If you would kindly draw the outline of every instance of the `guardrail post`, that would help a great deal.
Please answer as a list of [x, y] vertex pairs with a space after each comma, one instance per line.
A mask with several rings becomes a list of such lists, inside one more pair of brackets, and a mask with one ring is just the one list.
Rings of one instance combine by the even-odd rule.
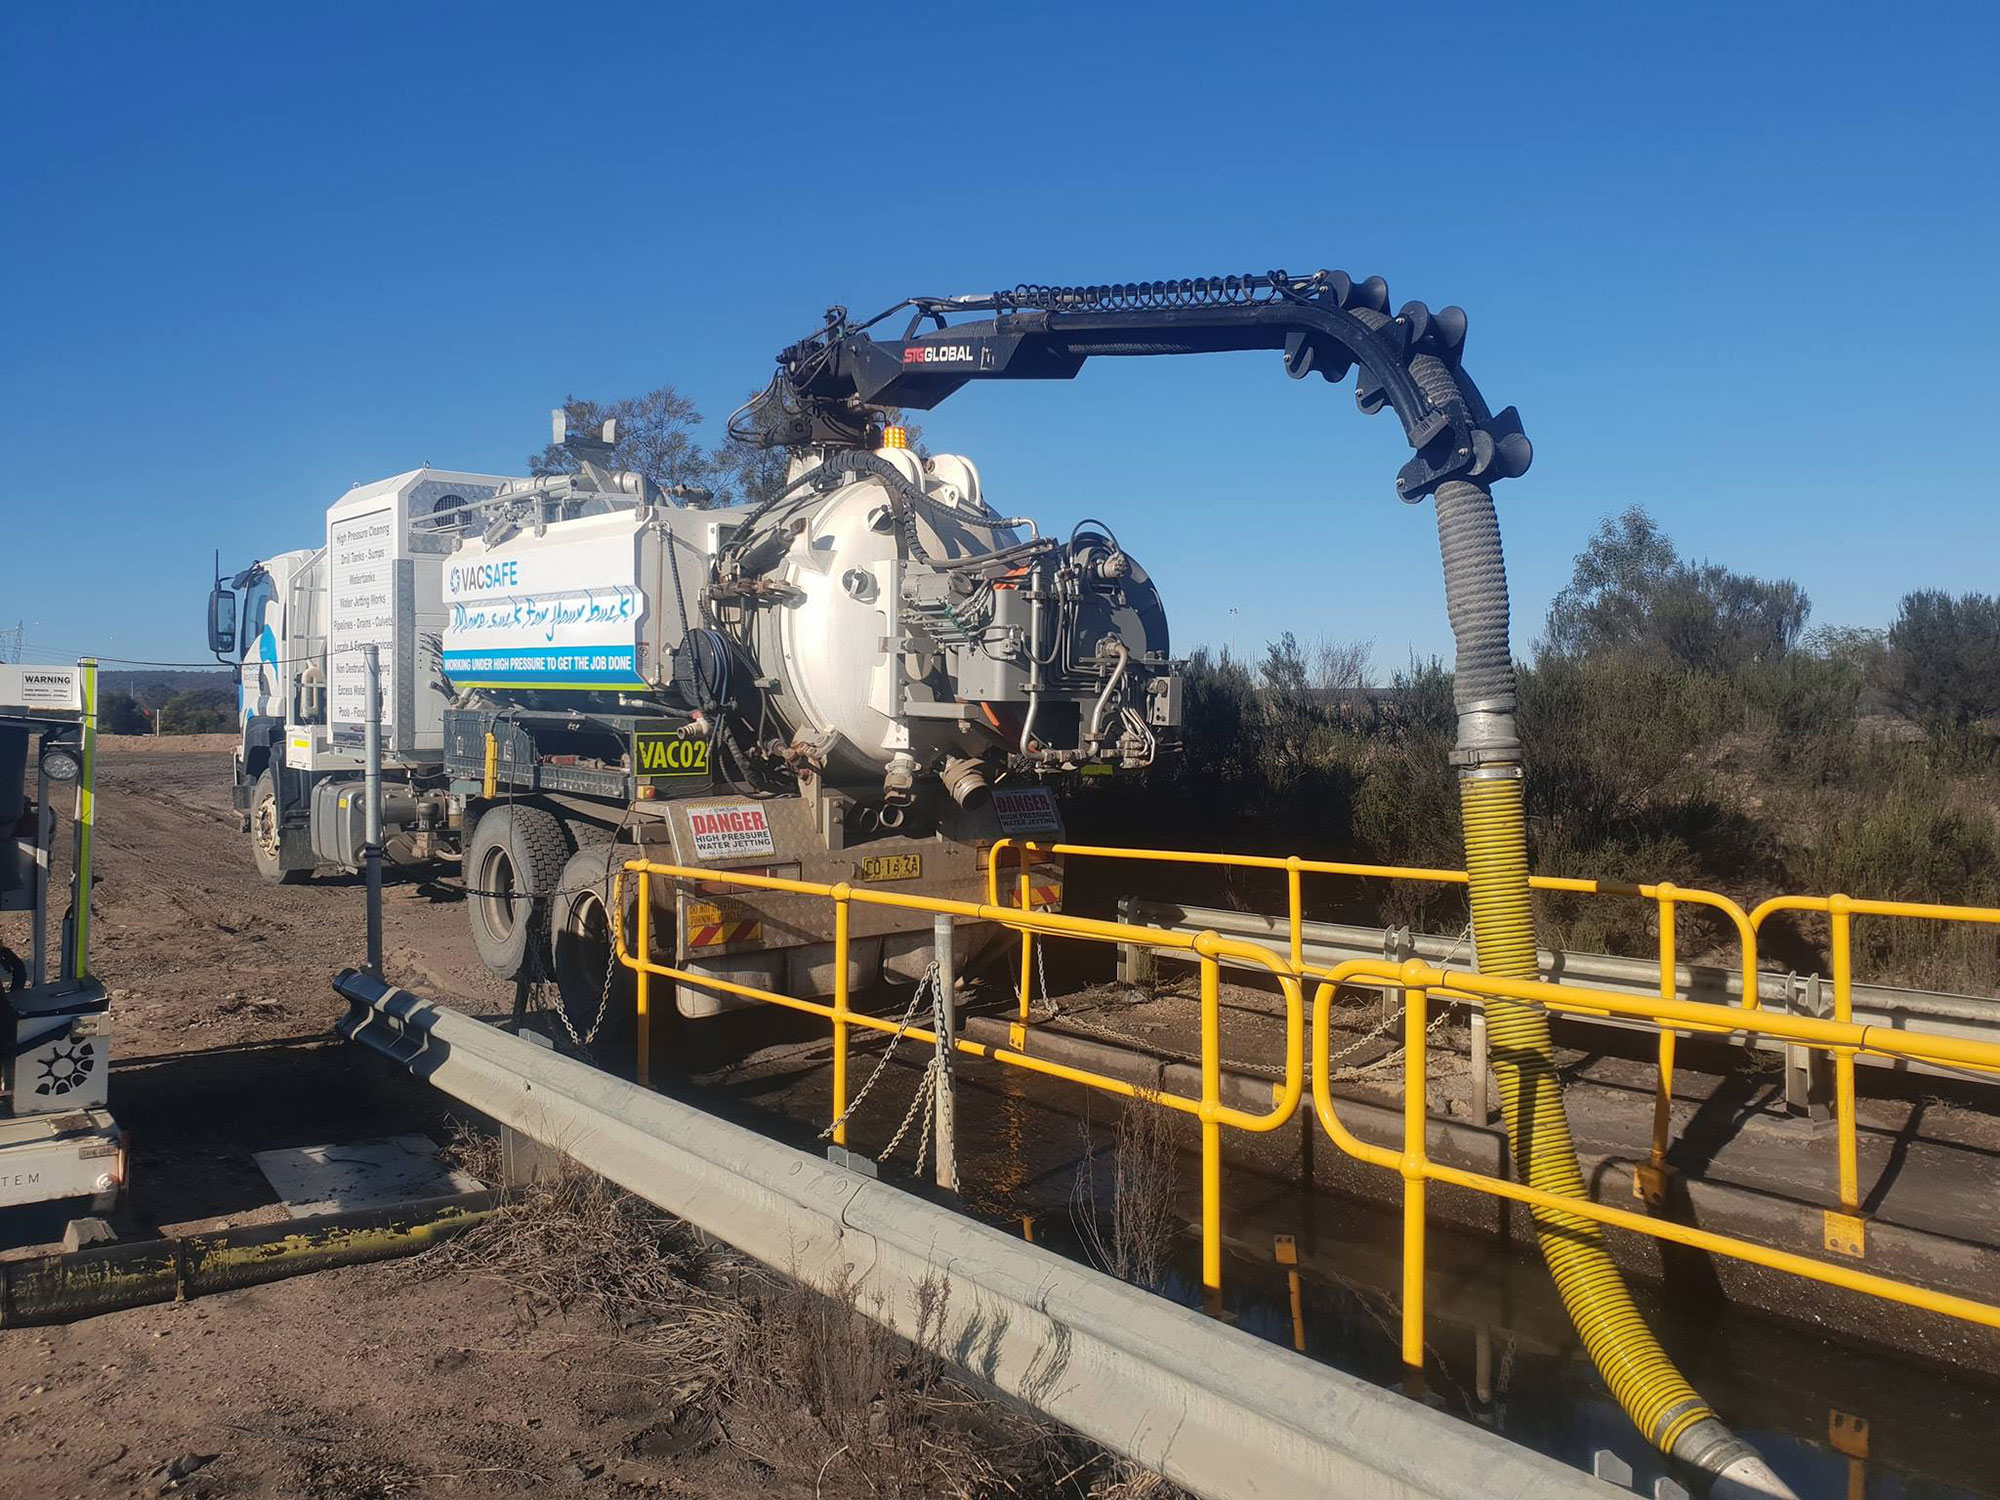
[[842, 881], [832, 888], [832, 897], [835, 903], [834, 946], [835, 984], [833, 1000], [833, 1024], [832, 1137], [835, 1145], [844, 1148], [846, 1144], [847, 1074], [848, 1015], [849, 1007], [850, 885]]
[[1421, 1377], [1424, 1361], [1424, 1292], [1426, 1245], [1427, 1097], [1426, 1022], [1429, 995], [1426, 989], [1404, 989], [1405, 1023], [1404, 1148], [1401, 1166], [1404, 1183], [1403, 1289], [1401, 1354], [1409, 1373]]
[[1206, 931], [1196, 939], [1195, 950], [1200, 957], [1201, 1095], [1200, 1109], [1202, 1192], [1202, 1273], [1205, 1306], [1211, 1313], [1219, 1311], [1222, 1261], [1220, 1124], [1216, 1114], [1220, 1108], [1219, 1007], [1219, 962], [1213, 953], [1217, 934]]
[[1302, 901], [1302, 862], [1299, 856], [1293, 855], [1286, 860], [1288, 896], [1289, 930], [1289, 957], [1295, 973], [1303, 970]]
[[[635, 1040], [636, 1062], [636, 1082], [642, 1087], [650, 1087], [650, 974], [647, 967], [651, 962], [650, 923], [650, 876], [642, 869], [638, 874], [638, 896], [636, 921]], [[623, 909], [620, 882], [615, 880], [613, 889], [614, 909], [612, 919], [615, 933], [622, 929]]]
[[955, 1149], [955, 1107], [952, 1063], [956, 1028], [955, 1001], [954, 924], [949, 913], [934, 916], [934, 937], [935, 981], [937, 988], [935, 1055], [938, 1069], [934, 1094], [934, 1127], [937, 1140], [935, 1159], [935, 1181], [939, 1187], [955, 1190], [957, 1181]]
[[[1157, 973], [1153, 950], [1147, 945], [1139, 943], [1120, 943], [1118, 947], [1118, 962], [1117, 977], [1120, 984], [1150, 989], [1156, 981]], [[1139, 925], [1136, 919], [1137, 898], [1126, 895], [1118, 898], [1117, 907], [1119, 922], [1128, 925]]]
[[[1787, 1043], [1785, 1047], [1785, 1091], [1787, 1107], [1794, 1114], [1815, 1122], [1825, 1121], [1830, 1115], [1831, 1073], [1828, 1057], [1816, 1048], [1800, 1043]], [[1787, 975], [1787, 1011], [1818, 1018], [1824, 1015], [1823, 979], [1817, 974], [1807, 976]]]

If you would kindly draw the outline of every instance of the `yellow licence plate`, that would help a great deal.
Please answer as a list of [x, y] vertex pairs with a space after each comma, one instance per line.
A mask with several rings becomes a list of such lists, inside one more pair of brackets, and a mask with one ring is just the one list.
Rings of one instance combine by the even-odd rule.
[[913, 852], [893, 855], [865, 856], [859, 862], [859, 878], [865, 882], [883, 882], [919, 879], [922, 873], [922, 855]]

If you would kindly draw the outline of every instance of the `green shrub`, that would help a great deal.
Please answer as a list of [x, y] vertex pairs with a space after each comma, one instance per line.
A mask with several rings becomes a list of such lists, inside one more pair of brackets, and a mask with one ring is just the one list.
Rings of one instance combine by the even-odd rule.
[[1919, 722], [1962, 726], [2000, 715], [2000, 596], [1971, 593], [1955, 597], [1939, 590], [1923, 590], [1904, 595], [1898, 617], [1888, 631], [1883, 669], [1888, 694], [1901, 710]]

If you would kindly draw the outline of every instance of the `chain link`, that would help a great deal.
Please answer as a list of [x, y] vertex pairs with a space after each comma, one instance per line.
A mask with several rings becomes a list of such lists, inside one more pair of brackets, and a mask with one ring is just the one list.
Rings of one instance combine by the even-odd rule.
[[[840, 1116], [818, 1135], [824, 1141], [853, 1117], [887, 1068], [913, 1021], [926, 992], [931, 996], [932, 1032], [943, 1044], [927, 1061], [904, 1117], [876, 1160], [888, 1161], [897, 1151], [913, 1124], [921, 1122], [914, 1167], [919, 1174], [929, 1156], [938, 1090], [950, 1087], [949, 1042], [946, 1030], [946, 1001], [937, 963], [928, 966], [874, 1070]], [[952, 1191], [962, 1192], [955, 1153], [950, 1166]]]
[[[596, 1013], [587, 1030], [580, 1034], [570, 1014], [567, 1002], [561, 993], [559, 985], [555, 985], [554, 1013], [578, 1050], [587, 1051], [600, 1034], [607, 1015], [614, 976], [618, 967], [619, 933], [614, 926], [607, 944], [607, 960]], [[537, 1009], [548, 1009], [543, 1000], [544, 982], [536, 981], [530, 990]], [[608, 923], [618, 921], [609, 909], [611, 902], [605, 904]], [[593, 887], [578, 887], [579, 892]]]
[[[867, 1080], [839, 1116], [819, 1133], [819, 1140], [829, 1139], [852, 1118], [886, 1070], [898, 1047], [914, 1020], [918, 1007], [926, 992], [934, 986], [939, 970], [934, 962], [920, 980], [884, 1052]], [[900, 1140], [900, 1130], [896, 1139]]]

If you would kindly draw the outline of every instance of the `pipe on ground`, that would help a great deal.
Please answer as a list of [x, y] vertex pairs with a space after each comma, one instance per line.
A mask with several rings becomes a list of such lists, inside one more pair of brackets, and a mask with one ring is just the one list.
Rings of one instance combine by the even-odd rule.
[[302, 1274], [414, 1254], [486, 1221], [499, 1206], [503, 1194], [489, 1190], [413, 1201], [403, 1204], [155, 1240], [127, 1242], [0, 1264], [0, 1328], [67, 1322], [111, 1311], [237, 1289]]

